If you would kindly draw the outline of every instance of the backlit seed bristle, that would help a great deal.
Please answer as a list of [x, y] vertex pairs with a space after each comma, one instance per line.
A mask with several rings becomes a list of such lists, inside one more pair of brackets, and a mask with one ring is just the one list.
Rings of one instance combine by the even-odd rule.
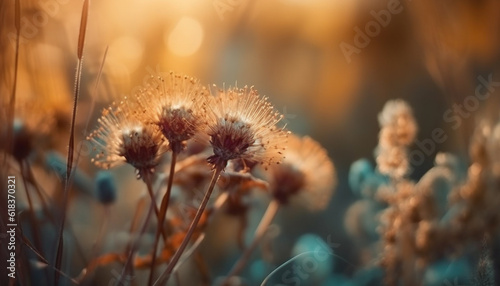
[[287, 144], [287, 148], [284, 154], [285, 158], [281, 164], [271, 166], [269, 170], [270, 188], [274, 198], [284, 204], [288, 203], [291, 199], [300, 204], [305, 204], [306, 207], [312, 210], [320, 210], [326, 207], [333, 193], [336, 182], [334, 165], [329, 158], [325, 149], [321, 147], [318, 143], [309, 137], [300, 138], [295, 135], [290, 135]]
[[104, 169], [108, 169], [126, 162], [136, 168], [139, 174], [153, 170], [159, 162], [160, 156], [165, 152], [165, 140], [155, 125], [146, 123], [140, 114], [133, 111], [134, 105], [126, 100], [114, 105], [102, 111], [102, 117], [98, 119], [99, 127], [91, 133], [88, 139], [94, 143], [97, 153], [94, 159], [92, 159], [96, 166]]
[[183, 75], [176, 74], [171, 71], [166, 78], [159, 76], [154, 79], [147, 87], [137, 93], [138, 104], [143, 108], [144, 113], [153, 124], [157, 125], [161, 132], [169, 142], [169, 146], [173, 151], [177, 153], [184, 149], [187, 141], [195, 136], [202, 128], [202, 106], [205, 102], [207, 95], [206, 88], [201, 85], [197, 79]]
[[207, 130], [214, 153], [208, 160], [213, 166], [225, 166], [229, 160], [242, 159], [257, 162], [267, 167], [282, 160], [286, 138], [288, 133], [275, 125], [283, 118], [268, 101], [268, 97], [261, 97], [253, 87], [245, 87], [241, 89], [235, 87], [224, 90], [219, 90], [217, 95], [213, 97], [206, 111], [207, 115]]

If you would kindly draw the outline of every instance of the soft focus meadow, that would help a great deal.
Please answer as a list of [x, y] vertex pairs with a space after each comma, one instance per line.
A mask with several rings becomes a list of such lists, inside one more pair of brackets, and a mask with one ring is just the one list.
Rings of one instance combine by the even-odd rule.
[[500, 286], [500, 2], [496, 0], [309, 0], [164, 0], [124, 1], [14, 0], [0, 2], [0, 103], [0, 172], [2, 180], [0, 202], [0, 285], [312, 285], [325, 286], [388, 285]]

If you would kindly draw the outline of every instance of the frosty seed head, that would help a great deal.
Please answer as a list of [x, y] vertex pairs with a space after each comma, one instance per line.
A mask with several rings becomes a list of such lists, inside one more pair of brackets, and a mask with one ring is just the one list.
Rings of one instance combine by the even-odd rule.
[[134, 112], [134, 105], [124, 100], [119, 105], [115, 105], [104, 110], [102, 117], [98, 120], [99, 126], [96, 130], [92, 132], [88, 139], [92, 141], [95, 145], [95, 149], [98, 153], [92, 161], [100, 168], [108, 169], [121, 164], [125, 162], [133, 166], [141, 177], [145, 172], [152, 172], [159, 162], [161, 156], [164, 151], [164, 146], [165, 140], [162, 136], [157, 127], [151, 124], [145, 123], [143, 118], [138, 114]]
[[326, 150], [321, 147], [318, 143], [309, 137], [300, 138], [295, 135], [290, 135], [288, 139], [287, 148], [284, 154], [285, 158], [281, 164], [271, 166], [269, 170], [270, 184], [271, 191], [274, 198], [283, 204], [287, 204], [295, 196], [298, 203], [303, 204], [311, 210], [319, 210], [324, 209], [327, 205], [333, 192], [336, 179], [334, 166], [327, 154]]
[[246, 87], [239, 89], [235, 87], [224, 90], [219, 90], [219, 94], [213, 98], [207, 106], [207, 131], [214, 154], [208, 158], [209, 163], [216, 167], [224, 168], [228, 161], [238, 159], [258, 162], [267, 167], [274, 163], [278, 163], [283, 159], [284, 143], [288, 133], [276, 126], [282, 117], [268, 101], [266, 97], [261, 97], [253, 87]]
[[152, 83], [138, 93], [137, 96], [138, 102], [142, 109], [144, 114], [153, 124], [157, 125], [162, 134], [168, 140], [170, 149], [177, 154], [184, 149], [187, 141], [194, 137], [202, 128], [202, 117], [203, 119], [202, 107], [206, 100], [207, 94], [206, 88], [201, 85], [198, 80], [184, 75], [180, 75], [170, 72], [166, 78], [159, 77]]

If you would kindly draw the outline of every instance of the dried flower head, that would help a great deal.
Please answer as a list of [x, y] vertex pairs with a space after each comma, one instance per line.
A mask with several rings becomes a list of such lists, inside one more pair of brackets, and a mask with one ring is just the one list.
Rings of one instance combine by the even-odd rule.
[[170, 72], [166, 78], [160, 77], [146, 88], [137, 93], [138, 101], [144, 109], [144, 114], [150, 117], [151, 121], [158, 126], [163, 135], [167, 138], [170, 147], [173, 152], [178, 153], [184, 149], [186, 145], [186, 141], [194, 137], [202, 128], [202, 106], [205, 102], [207, 94], [206, 88], [201, 85], [198, 80], [184, 75], [180, 75]]
[[391, 177], [400, 178], [407, 174], [409, 169], [409, 165], [408, 154], [406, 148], [397, 146], [392, 148], [378, 148], [376, 151], [376, 160], [379, 172], [383, 174], [387, 174], [393, 176]]
[[411, 108], [404, 100], [391, 100], [386, 103], [382, 111], [379, 115], [378, 120], [381, 127], [380, 138], [379, 144], [383, 146], [392, 146], [399, 145], [408, 146], [414, 141], [418, 128]]
[[392, 178], [399, 179], [408, 173], [410, 165], [408, 158], [408, 147], [415, 139], [418, 128], [410, 107], [404, 100], [391, 100], [386, 103], [383, 110], [379, 115], [379, 122], [381, 129], [379, 135], [379, 143], [375, 153], [379, 171], [383, 174], [391, 176]]
[[281, 164], [272, 166], [269, 170], [270, 178], [270, 187], [273, 197], [285, 205], [295, 195], [299, 195], [297, 200], [301, 203], [305, 203], [308, 208], [312, 210], [317, 210], [324, 209], [327, 205], [333, 192], [335, 183], [335, 171], [333, 163], [329, 158], [326, 151], [315, 141], [309, 137], [301, 138], [290, 134], [287, 148], [285, 152], [285, 158]]
[[104, 110], [102, 116], [98, 121], [100, 126], [88, 137], [96, 146], [97, 155], [92, 160], [96, 166], [106, 169], [119, 165], [125, 162], [135, 167], [140, 177], [146, 172], [152, 172], [159, 162], [160, 157], [165, 151], [165, 140], [155, 125], [145, 123], [143, 119], [139, 114], [135, 113], [125, 98], [119, 105], [114, 105]]
[[214, 154], [207, 159], [215, 167], [224, 168], [229, 160], [239, 159], [258, 162], [266, 167], [274, 163], [278, 163], [283, 159], [284, 143], [288, 133], [275, 125], [283, 118], [268, 101], [268, 97], [261, 97], [253, 87], [244, 87], [243, 89], [231, 88], [224, 90], [219, 90], [219, 94], [213, 98], [207, 111], [207, 131]]

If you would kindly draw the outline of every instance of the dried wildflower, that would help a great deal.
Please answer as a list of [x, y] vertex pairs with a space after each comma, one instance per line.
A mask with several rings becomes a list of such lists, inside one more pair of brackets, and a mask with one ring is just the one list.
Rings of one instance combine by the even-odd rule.
[[408, 171], [409, 167], [409, 163], [408, 156], [406, 148], [400, 147], [394, 147], [392, 148], [378, 148], [376, 152], [376, 161], [378, 166], [378, 170], [383, 174], [389, 174], [394, 177], [400, 178], [404, 176]]
[[114, 105], [104, 110], [102, 116], [98, 121], [100, 126], [88, 137], [96, 146], [97, 154], [92, 161], [100, 168], [108, 169], [126, 162], [136, 168], [140, 177], [146, 172], [152, 172], [159, 162], [160, 157], [164, 152], [164, 139], [156, 126], [145, 123], [141, 116], [133, 112], [131, 107], [126, 100], [117, 105]]
[[178, 153], [186, 147], [186, 141], [194, 137], [202, 128], [202, 106], [205, 102], [207, 94], [206, 89], [200, 84], [198, 80], [187, 76], [182, 76], [171, 72], [167, 78], [159, 77], [157, 81], [138, 93], [138, 101], [144, 109], [145, 115], [150, 117], [153, 123], [157, 125], [162, 133], [169, 142], [169, 146], [174, 153]]
[[326, 150], [321, 147], [318, 143], [309, 137], [300, 138], [294, 135], [290, 135], [285, 153], [285, 158], [282, 164], [274, 165], [269, 169], [270, 177], [270, 188], [274, 198], [283, 204], [287, 204], [293, 195], [299, 195], [298, 201], [305, 204], [309, 209], [316, 210], [323, 209], [326, 207], [333, 192], [335, 183], [335, 172], [334, 165], [328, 157]]
[[388, 147], [398, 145], [407, 146], [411, 144], [415, 139], [418, 128], [415, 119], [414, 119], [411, 107], [403, 100], [393, 100], [387, 102], [384, 107], [378, 118], [379, 123], [382, 129], [380, 133], [380, 140], [379, 145]]
[[242, 89], [234, 88], [230, 88], [226, 90], [220, 90], [218, 96], [214, 97], [207, 112], [207, 119], [208, 133], [214, 154], [207, 159], [215, 167], [224, 168], [229, 160], [237, 159], [258, 162], [263, 165], [267, 166], [282, 161], [284, 148], [283, 144], [288, 134], [282, 129], [276, 126], [282, 117], [267, 100], [267, 97], [261, 97], [253, 87], [246, 87]]
[[393, 100], [386, 103], [383, 110], [379, 115], [379, 123], [381, 127], [379, 135], [379, 144], [376, 153], [376, 158], [379, 171], [383, 174], [390, 175], [392, 178], [399, 179], [408, 173], [409, 165], [407, 151], [408, 146], [412, 143], [416, 136], [417, 130], [417, 125], [413, 116], [412, 111], [408, 104], [401, 100]]

